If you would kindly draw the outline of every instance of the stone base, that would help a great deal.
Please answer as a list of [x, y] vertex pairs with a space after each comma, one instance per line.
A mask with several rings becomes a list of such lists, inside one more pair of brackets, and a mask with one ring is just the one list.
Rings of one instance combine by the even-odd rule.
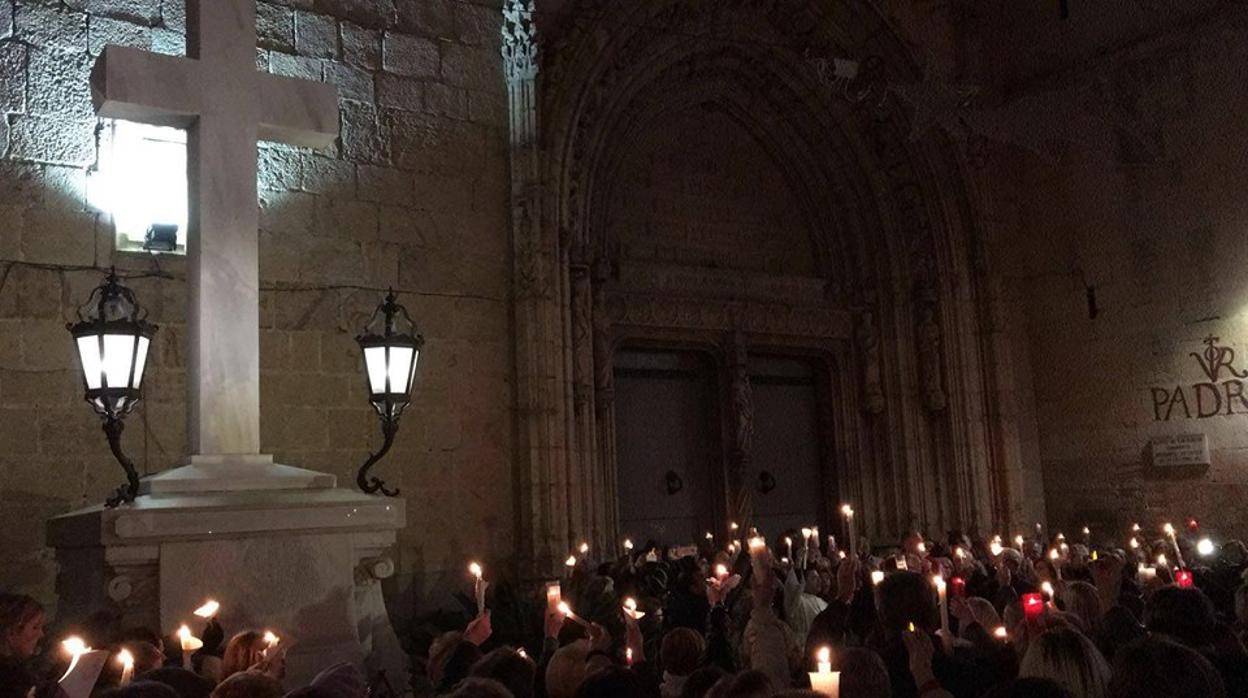
[[[202, 623], [191, 612], [210, 597], [223, 604], [219, 618], [228, 635], [246, 629], [271, 629], [289, 642], [287, 689], [303, 686], [321, 669], [341, 661], [355, 662], [372, 671], [385, 668], [394, 683], [405, 681], [407, 664], [380, 601], [379, 581], [394, 571], [384, 555], [405, 523], [404, 501], [333, 488], [333, 477], [269, 463], [281, 483], [265, 482], [249, 491], [231, 491], [203, 472], [228, 465], [195, 463], [149, 479], [135, 503], [112, 509], [96, 506], [56, 517], [48, 521], [48, 539], [60, 563], [58, 621], [81, 621], [102, 610], [121, 614], [123, 626], [146, 625], [169, 635], [185, 622], [198, 631]], [[192, 490], [174, 495], [163, 488], [169, 482]], [[253, 470], [245, 479], [259, 479]]]

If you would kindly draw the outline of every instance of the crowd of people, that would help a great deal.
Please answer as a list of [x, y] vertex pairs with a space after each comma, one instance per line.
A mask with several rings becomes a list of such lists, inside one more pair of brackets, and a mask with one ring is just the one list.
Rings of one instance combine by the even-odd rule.
[[[1248, 695], [1248, 548], [1236, 540], [1215, 547], [1192, 522], [1180, 532], [1169, 526], [1155, 538], [1131, 529], [1113, 542], [1040, 533], [1007, 541], [954, 531], [938, 542], [910, 532], [893, 548], [871, 550], [864, 541], [846, 550], [808, 530], [784, 532], [770, 540], [747, 536], [717, 546], [711, 536], [697, 548], [671, 549], [649, 542], [611, 561], [591, 562], [586, 555], [570, 558], [567, 577], [527, 596], [502, 583], [479, 606], [468, 601], [461, 625], [414, 644], [411, 686], [395, 686], [348, 663], [326, 668], [309, 686], [284, 692], [284, 649], [254, 629], [228, 634], [212, 619], [199, 632], [202, 649], [184, 658], [177, 640], [143, 628], [114, 629], [111, 637], [86, 638], [91, 645], [127, 652], [134, 669], [124, 675], [109, 661], [92, 694], [125, 698], [278, 698], [282, 695], [333, 698], [395, 695], [501, 698], [739, 698], [824, 695], [834, 689], [841, 698], [1213, 698]], [[30, 597], [0, 593], [0, 698], [54, 697], [65, 662], [55, 643], [43, 641], [44, 610]], [[839, 688], [826, 689], [828, 670], [837, 672]]]

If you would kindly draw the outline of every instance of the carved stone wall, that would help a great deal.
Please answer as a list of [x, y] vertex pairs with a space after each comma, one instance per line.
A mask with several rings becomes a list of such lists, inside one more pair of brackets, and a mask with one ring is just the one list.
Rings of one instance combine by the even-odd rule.
[[[561, 299], [544, 298], [550, 309], [564, 308], [564, 359], [567, 405], [546, 405], [546, 412], [575, 411], [586, 390], [584, 292], [585, 266], [596, 268], [592, 313], [595, 405], [592, 428], [579, 413], [567, 423], [568, 472], [606, 485], [606, 501], [568, 488], [568, 501], [554, 506], [574, 514], [556, 537], [615, 537], [610, 515], [573, 511], [577, 497], [609, 510], [615, 500], [609, 379], [611, 348], [624, 341], [702, 342], [726, 357], [749, 351], [820, 352], [827, 357], [833, 456], [828, 467], [841, 496], [858, 504], [866, 534], [889, 538], [907, 527], [994, 526], [1010, 523], [1009, 452], [1001, 447], [1001, 425], [985, 418], [992, 382], [982, 255], [972, 258], [977, 232], [971, 203], [961, 185], [961, 159], [950, 143], [934, 138], [912, 143], [908, 109], [889, 98], [855, 105], [825, 91], [807, 61], [812, 52], [878, 58], [891, 76], [917, 80], [918, 70], [870, 3], [797, 0], [775, 3], [654, 0], [625, 3], [573, 2], [558, 40], [544, 46], [539, 93], [542, 197], [541, 240], [556, 231], [570, 284]], [[761, 162], [755, 188], [735, 180], [742, 162]], [[681, 139], [679, 130], [697, 122], [702, 113], [708, 133]], [[738, 152], [715, 147], [724, 132], [744, 141]], [[579, 429], [596, 433], [593, 452], [586, 453]], [[868, 335], [855, 339], [855, 320], [868, 319]]]

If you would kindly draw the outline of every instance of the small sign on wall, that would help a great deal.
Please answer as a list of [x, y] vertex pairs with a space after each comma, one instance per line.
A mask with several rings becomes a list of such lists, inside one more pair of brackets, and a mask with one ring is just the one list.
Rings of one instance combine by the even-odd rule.
[[1210, 465], [1211, 460], [1208, 434], [1196, 433], [1155, 437], [1150, 441], [1151, 460], [1153, 467], [1166, 467]]

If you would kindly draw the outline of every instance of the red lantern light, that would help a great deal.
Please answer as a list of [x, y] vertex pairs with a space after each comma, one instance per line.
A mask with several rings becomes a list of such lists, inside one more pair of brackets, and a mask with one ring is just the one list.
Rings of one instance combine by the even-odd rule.
[[1196, 518], [1192, 518], [1188, 520], [1187, 525], [1190, 530], [1195, 531], [1199, 529], [1199, 524]]
[[1181, 569], [1176, 572], [1175, 577], [1176, 584], [1179, 588], [1186, 589], [1192, 588], [1194, 584], [1193, 574], [1192, 571], [1185, 569]]
[[1039, 593], [1027, 593], [1022, 596], [1022, 600], [1024, 615], [1027, 620], [1036, 620], [1043, 614], [1045, 605], [1043, 595]]

